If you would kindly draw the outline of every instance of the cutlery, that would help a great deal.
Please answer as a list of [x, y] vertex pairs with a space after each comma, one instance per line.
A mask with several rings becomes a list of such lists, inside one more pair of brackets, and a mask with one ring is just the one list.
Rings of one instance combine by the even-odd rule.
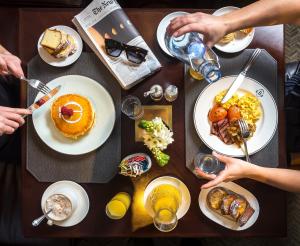
[[238, 122], [240, 128], [242, 140], [243, 140], [245, 150], [246, 160], [248, 162], [250, 162], [250, 158], [249, 157], [246, 139], [250, 136], [250, 132], [248, 126], [248, 125], [245, 121], [244, 119], [239, 119]]
[[38, 218], [34, 220], [33, 219], [32, 226], [37, 227], [52, 210], [51, 208], [49, 211]]
[[22, 81], [24, 81], [28, 83], [28, 84], [42, 93], [46, 95], [47, 94], [49, 94], [51, 90], [47, 85], [43, 83], [39, 80], [35, 79], [28, 79], [23, 76], [21, 76], [20, 79]]
[[[38, 100], [36, 101], [27, 108], [28, 109], [32, 112], [34, 112], [34, 111], [42, 106], [51, 98], [61, 89], [61, 85], [58, 86], [54, 88], [55, 89], [50, 90], [50, 92], [42, 97]], [[24, 118], [28, 115], [24, 115], [22, 117]]]
[[246, 64], [242, 71], [235, 80], [234, 80], [226, 94], [223, 98], [221, 102], [222, 104], [229, 100], [237, 90], [240, 86], [244, 80], [245, 76], [251, 66], [255, 60], [261, 52], [261, 49], [256, 48], [255, 50], [250, 58]]

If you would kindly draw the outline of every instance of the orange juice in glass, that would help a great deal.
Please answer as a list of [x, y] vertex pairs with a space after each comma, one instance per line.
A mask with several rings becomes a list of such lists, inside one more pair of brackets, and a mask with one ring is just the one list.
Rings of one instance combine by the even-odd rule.
[[114, 219], [120, 219], [124, 217], [131, 203], [131, 198], [129, 194], [125, 192], [120, 192], [114, 196], [109, 202], [106, 206], [106, 213], [109, 218]]

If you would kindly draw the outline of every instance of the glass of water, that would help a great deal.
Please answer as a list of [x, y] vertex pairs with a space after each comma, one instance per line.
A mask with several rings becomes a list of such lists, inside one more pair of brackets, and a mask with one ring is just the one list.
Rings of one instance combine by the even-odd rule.
[[194, 167], [197, 168], [198, 168], [205, 173], [210, 174], [217, 174], [225, 167], [223, 163], [219, 163], [221, 162], [214, 156], [210, 154], [199, 153], [195, 156], [194, 161]]
[[140, 119], [144, 114], [144, 112], [140, 99], [135, 96], [129, 95], [123, 99], [121, 107], [121, 111], [130, 118], [134, 120]]

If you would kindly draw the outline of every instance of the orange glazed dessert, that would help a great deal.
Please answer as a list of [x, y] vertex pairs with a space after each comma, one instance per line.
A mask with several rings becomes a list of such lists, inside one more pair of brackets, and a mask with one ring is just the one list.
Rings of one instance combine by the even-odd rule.
[[61, 96], [54, 101], [51, 107], [51, 117], [56, 127], [64, 136], [75, 139], [85, 134], [90, 130], [94, 123], [95, 118], [95, 114], [92, 105], [88, 99], [84, 97], [77, 94], [67, 94], [62, 96]]

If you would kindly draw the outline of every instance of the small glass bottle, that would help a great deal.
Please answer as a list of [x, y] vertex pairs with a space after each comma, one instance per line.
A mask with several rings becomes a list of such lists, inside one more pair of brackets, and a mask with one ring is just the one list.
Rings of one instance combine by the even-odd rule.
[[178, 88], [174, 85], [169, 85], [165, 90], [164, 95], [165, 99], [169, 102], [172, 102], [176, 100], [178, 96]]

